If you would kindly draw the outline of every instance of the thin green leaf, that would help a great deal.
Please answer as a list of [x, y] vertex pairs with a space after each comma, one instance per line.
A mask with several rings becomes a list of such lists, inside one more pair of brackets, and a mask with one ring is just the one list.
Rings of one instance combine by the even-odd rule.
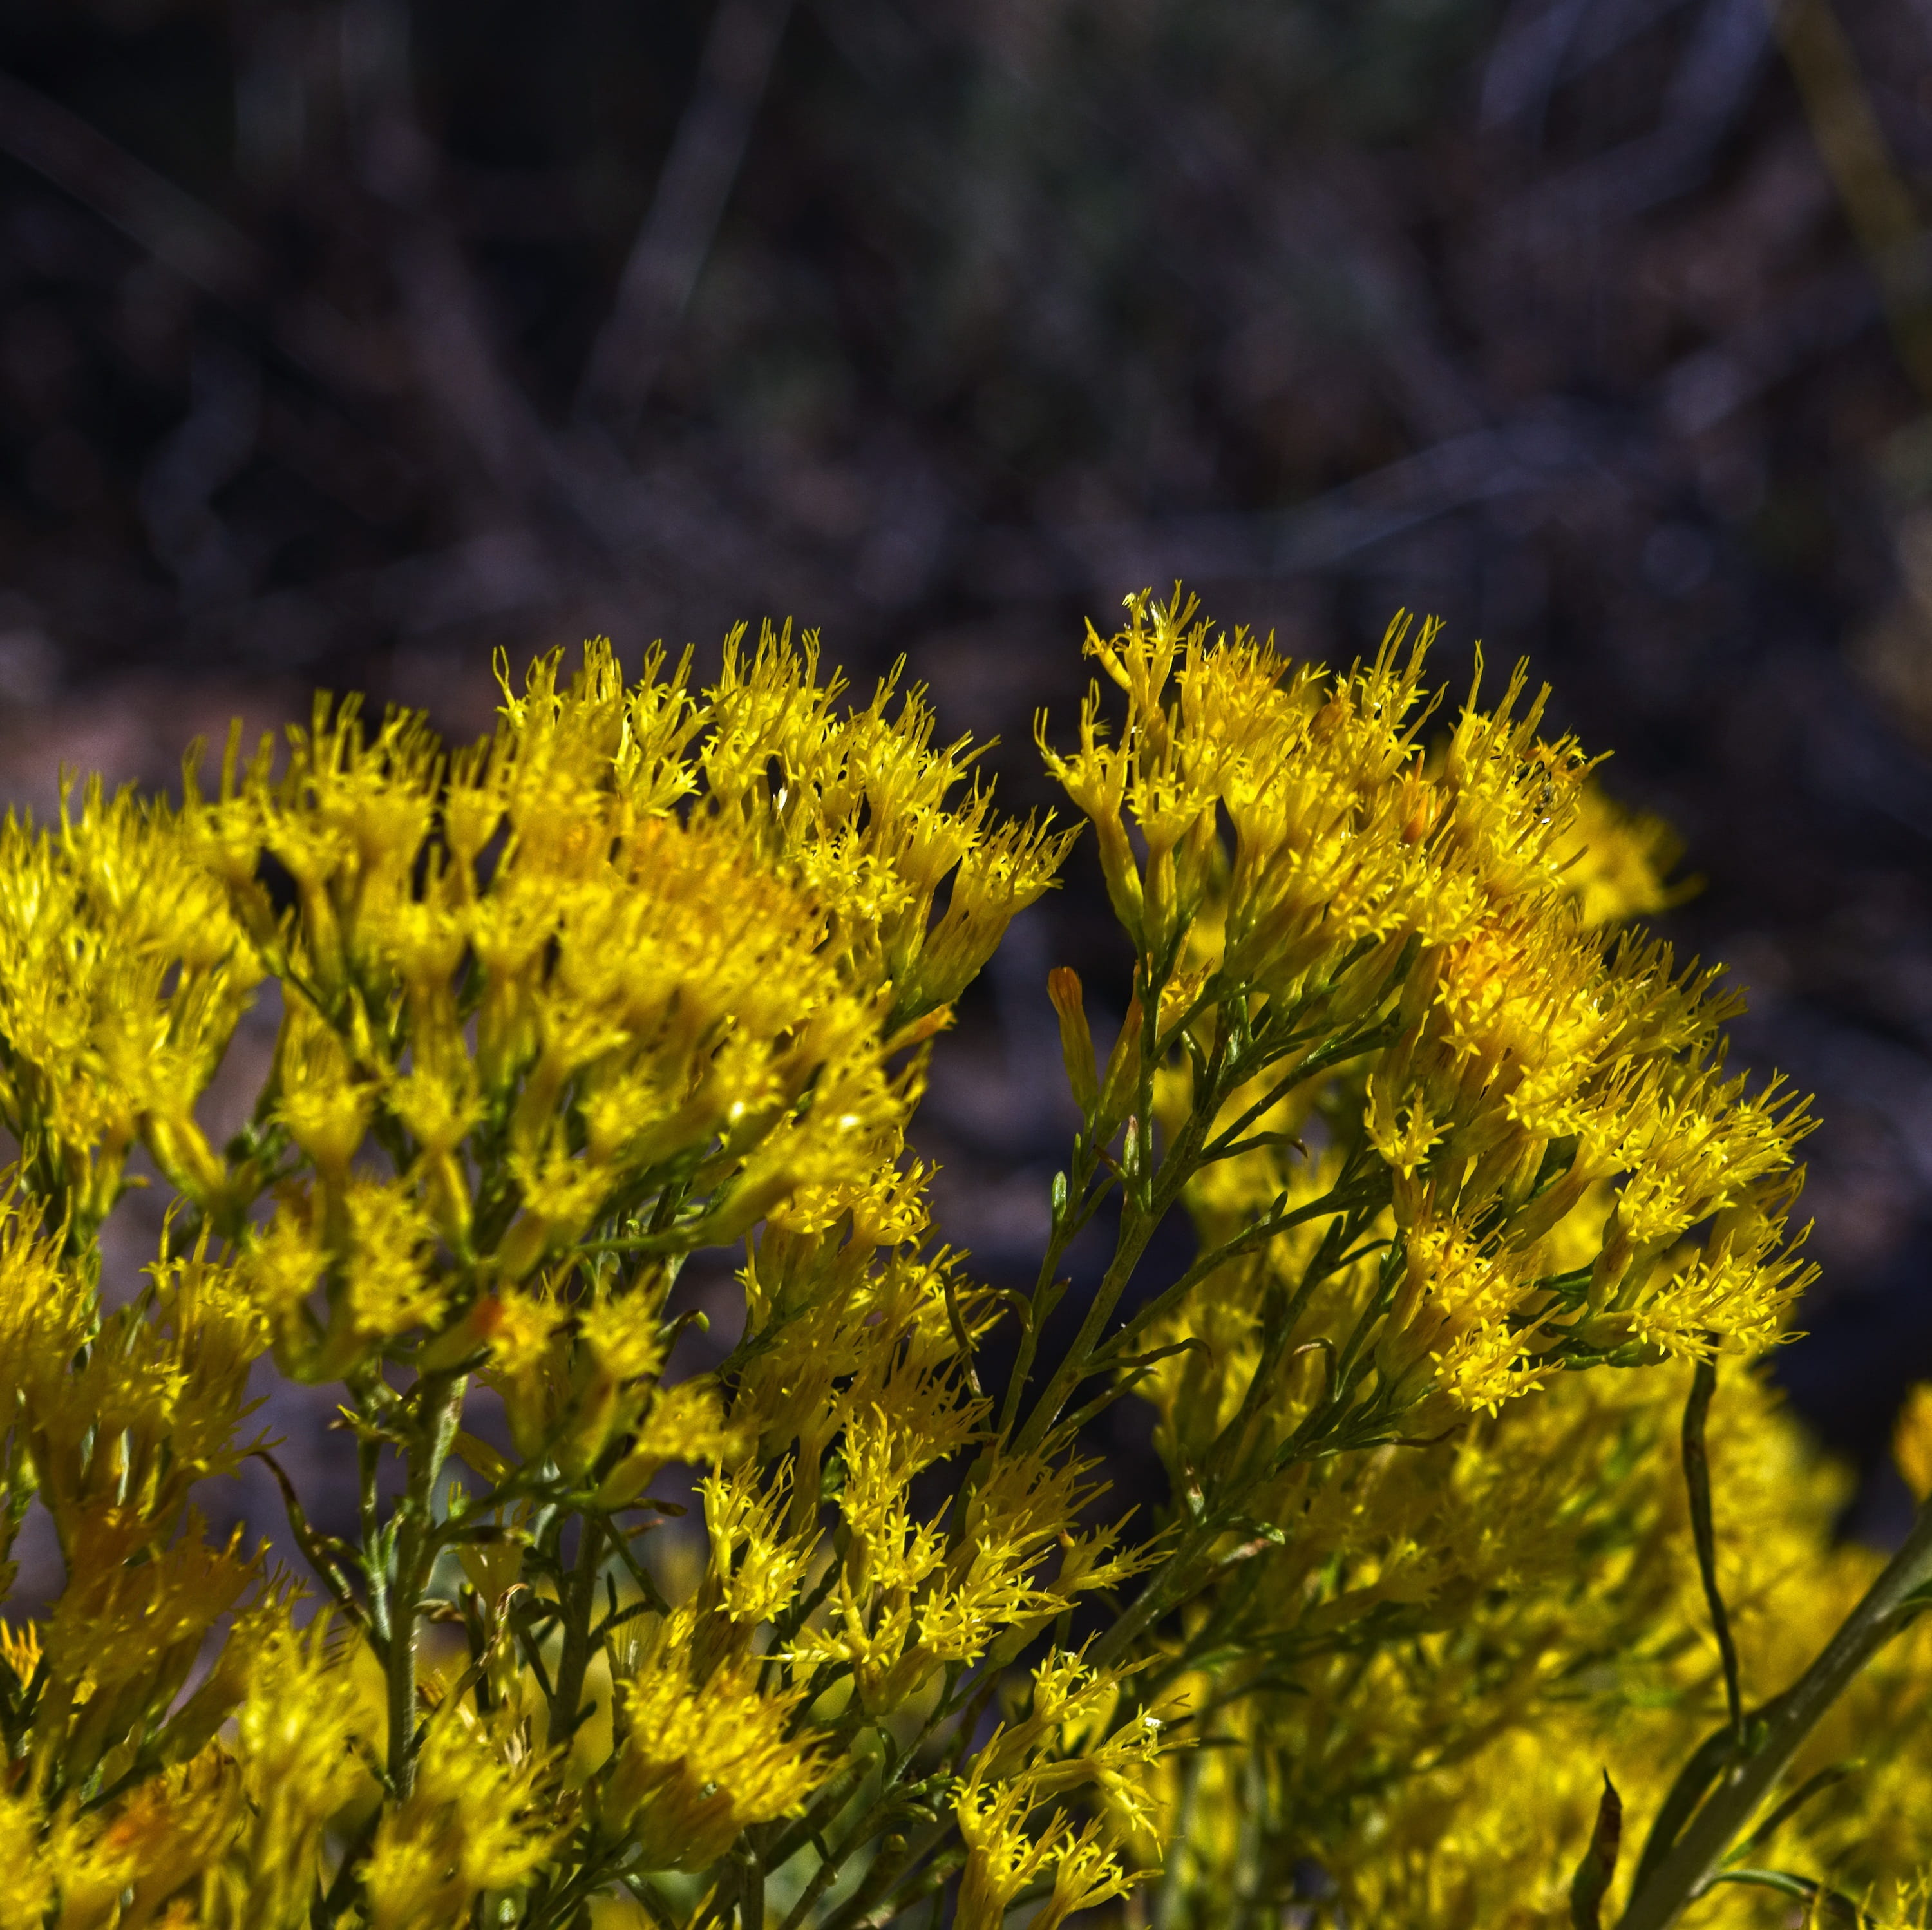
[[1729, 1882], [1767, 1888], [1808, 1903], [1812, 1907], [1805, 1920], [1808, 1926], [1844, 1925], [1846, 1930], [1882, 1930], [1879, 1922], [1844, 1894], [1813, 1880], [1785, 1871], [1768, 1868], [1731, 1869], [1714, 1874], [1704, 1887], [1706, 1891], [1718, 1883]]
[[1717, 1575], [1709, 1466], [1706, 1434], [1708, 1412], [1717, 1385], [1714, 1359], [1698, 1361], [1682, 1424], [1682, 1451], [1690, 1515], [1701, 1579], [1721, 1658], [1731, 1730], [1742, 1748], [1744, 1732], [1738, 1661]]
[[1741, 1862], [1766, 1847], [1780, 1827], [1810, 1798], [1852, 1775], [1862, 1765], [1856, 1761], [1830, 1766], [1813, 1774], [1775, 1807], [1758, 1827], [1733, 1850], [1727, 1861]]

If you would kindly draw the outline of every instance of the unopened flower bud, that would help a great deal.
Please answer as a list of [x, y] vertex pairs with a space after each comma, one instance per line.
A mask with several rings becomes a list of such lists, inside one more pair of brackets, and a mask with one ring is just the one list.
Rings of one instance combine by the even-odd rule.
[[1081, 981], [1077, 974], [1067, 967], [1054, 968], [1048, 975], [1048, 992], [1058, 1019], [1063, 1058], [1071, 1091], [1083, 1115], [1091, 1118], [1100, 1101], [1100, 1087], [1095, 1050], [1085, 1011]]

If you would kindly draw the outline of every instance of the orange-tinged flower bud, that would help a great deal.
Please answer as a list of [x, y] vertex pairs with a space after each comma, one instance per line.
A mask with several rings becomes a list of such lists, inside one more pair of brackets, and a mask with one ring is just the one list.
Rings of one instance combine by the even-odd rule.
[[1057, 1016], [1064, 1065], [1071, 1091], [1084, 1115], [1091, 1118], [1099, 1103], [1100, 1088], [1095, 1050], [1084, 1008], [1082, 985], [1078, 974], [1068, 967], [1052, 969], [1048, 976], [1048, 993]]

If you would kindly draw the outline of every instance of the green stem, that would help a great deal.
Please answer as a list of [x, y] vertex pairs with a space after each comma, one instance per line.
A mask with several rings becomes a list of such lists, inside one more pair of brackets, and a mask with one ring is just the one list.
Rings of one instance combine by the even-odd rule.
[[877, 1764], [873, 1757], [854, 1754], [816, 1795], [806, 1813], [790, 1823], [764, 1850], [764, 1862], [768, 1870], [778, 1870], [837, 1819], [860, 1784]]
[[1668, 1930], [1683, 1909], [1707, 1888], [1722, 1858], [1818, 1721], [1877, 1651], [1906, 1626], [1919, 1608], [1910, 1598], [1932, 1580], [1932, 1505], [1922, 1508], [1905, 1543], [1798, 1681], [1772, 1706], [1757, 1748], [1721, 1775], [1713, 1793], [1626, 1908], [1617, 1930]]
[[1322, 1241], [1292, 1295], [1274, 1287], [1264, 1296], [1262, 1323], [1264, 1343], [1240, 1409], [1210, 1447], [1202, 1471], [1204, 1486], [1217, 1489], [1226, 1484], [1234, 1458], [1249, 1436], [1264, 1404], [1282, 1394], [1274, 1379], [1315, 1289], [1331, 1273], [1356, 1236], [1358, 1219], [1337, 1214], [1324, 1232]]
[[741, 1836], [735, 1853], [738, 1921], [742, 1930], [764, 1930], [766, 1921], [764, 1869], [758, 1854], [754, 1835], [748, 1832]]
[[1222, 1531], [1224, 1525], [1210, 1517], [1186, 1536], [1166, 1562], [1152, 1574], [1132, 1604], [1103, 1635], [1092, 1652], [1091, 1665], [1096, 1672], [1106, 1670], [1119, 1661], [1142, 1633], [1186, 1598], [1198, 1583], [1198, 1577], [1192, 1572], [1195, 1564]]
[[372, 1643], [386, 1668], [390, 1632], [388, 1567], [381, 1554], [382, 1537], [379, 1490], [380, 1445], [376, 1441], [363, 1436], [357, 1440], [360, 1517], [368, 1617]]
[[[1224, 1096], [1221, 1082], [1225, 1049], [1218, 1043], [1202, 1082], [1204, 1093], [1150, 1181], [1143, 1176], [1123, 1187], [1122, 1215], [1114, 1255], [1069, 1352], [1049, 1380], [1012, 1448], [1017, 1457], [1039, 1449], [1076, 1388], [1093, 1370], [1092, 1358], [1100, 1337], [1155, 1232], [1176, 1203], [1198, 1166], [1201, 1141]], [[1146, 1176], [1151, 1147], [1152, 1073], [1144, 1066], [1137, 1128], [1140, 1140], [1138, 1175]]]
[[1098, 1148], [1083, 1143], [1074, 1161], [1066, 1206], [1058, 1213], [1033, 1291], [1030, 1310], [1020, 1335], [1018, 1355], [1004, 1394], [998, 1432], [1006, 1433], [1013, 1424], [1037, 1349], [1041, 1331], [1052, 1310], [1054, 1277], [1061, 1258], [1097, 1209], [1107, 1188], [1092, 1184], [1102, 1163]]
[[388, 1769], [396, 1801], [406, 1799], [413, 1784], [417, 1718], [417, 1646], [421, 1602], [436, 1550], [433, 1505], [434, 1488], [458, 1430], [465, 1388], [464, 1376], [430, 1376], [421, 1383], [422, 1421], [410, 1460], [407, 1491], [398, 1511], [394, 1560], [388, 1604], [388, 1634], [385, 1657], [388, 1724]]
[[1075, 1389], [1088, 1373], [1090, 1355], [1159, 1223], [1159, 1214], [1143, 1213], [1130, 1200], [1125, 1202], [1114, 1253], [1069, 1352], [1041, 1393], [1012, 1448], [1015, 1457], [1023, 1457], [1039, 1448]]
[[1096, 1353], [1089, 1371], [1098, 1371], [1130, 1353], [1142, 1332], [1159, 1320], [1213, 1271], [1286, 1231], [1326, 1215], [1339, 1214], [1358, 1203], [1356, 1185], [1341, 1183], [1316, 1199], [1256, 1221], [1216, 1247], [1198, 1256], [1180, 1277], [1139, 1308]]
[[[872, 1804], [830, 1854], [824, 1857], [788, 1914], [780, 1930], [801, 1930], [814, 1907], [836, 1880], [854, 1853], [894, 1819], [895, 1814], [904, 1807], [906, 1798], [901, 1787], [913, 1763], [943, 1719], [944, 1703], [934, 1711], [890, 1769], [882, 1769], [880, 1786]], [[917, 1853], [908, 1853], [908, 1860], [916, 1860]], [[945, 1825], [934, 1826], [943, 1835]]]
[[845, 1930], [865, 1922], [898, 1879], [913, 1852], [909, 1838], [896, 1832], [884, 1837], [872, 1862], [850, 1897], [824, 1925], [824, 1930]]
[[578, 1727], [583, 1688], [592, 1649], [590, 1626], [602, 1551], [603, 1523], [588, 1514], [581, 1518], [578, 1555], [562, 1591], [562, 1641], [550, 1708], [550, 1736], [553, 1744], [566, 1742]]
[[1714, 1358], [1698, 1361], [1682, 1423], [1682, 1440], [1689, 1506], [1701, 1579], [1722, 1661], [1730, 1726], [1737, 1746], [1742, 1750], [1746, 1739], [1738, 1658], [1717, 1573], [1714, 1529], [1706, 1432], [1708, 1411], [1716, 1388], [1717, 1364]]

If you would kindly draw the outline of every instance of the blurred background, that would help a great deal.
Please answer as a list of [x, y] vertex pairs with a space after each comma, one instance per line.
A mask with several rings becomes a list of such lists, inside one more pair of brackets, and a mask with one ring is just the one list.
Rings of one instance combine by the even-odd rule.
[[[1398, 605], [1442, 616], [1445, 676], [1526, 656], [1623, 801], [1669, 817], [1706, 887], [1667, 920], [1686, 949], [1729, 961], [1753, 995], [1738, 1052], [1820, 1094], [1808, 1208], [1824, 1277], [1781, 1372], [1826, 1436], [1870, 1472], [1853, 1524], [1881, 1534], [1904, 1505], [1879, 1466], [1898, 1396], [1932, 1367], [1932, 0], [12, 0], [0, 13], [0, 799], [47, 811], [63, 764], [168, 783], [187, 739], [303, 713], [317, 684], [426, 708], [454, 734], [488, 727], [490, 659], [608, 633], [631, 662], [656, 637], [710, 665], [735, 620], [795, 616], [863, 686], [903, 653], [952, 730], [992, 734], [1006, 801], [1045, 803], [1030, 720], [1078, 704], [1082, 619], [1109, 624], [1125, 592], [1184, 577], [1214, 614], [1331, 662], [1372, 645]], [[942, 1053], [926, 1130], [950, 1232], [994, 1277], [1030, 1268], [1066, 1131], [1045, 972], [1072, 962], [1117, 1011], [1123, 966], [1084, 851], [1064, 893], [1026, 919]]]

